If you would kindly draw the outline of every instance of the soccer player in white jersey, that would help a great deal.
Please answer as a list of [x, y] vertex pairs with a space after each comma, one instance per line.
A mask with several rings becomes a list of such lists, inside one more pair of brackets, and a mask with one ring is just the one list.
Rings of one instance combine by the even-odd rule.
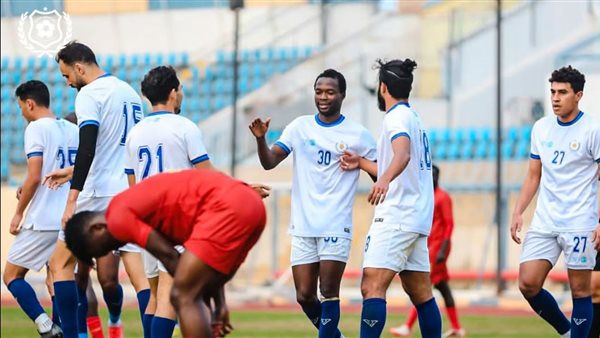
[[[600, 249], [600, 226], [598, 222], [598, 178], [600, 167], [600, 122], [578, 109], [578, 102], [582, 98], [585, 81], [584, 74], [569, 66], [554, 71], [550, 77], [552, 106], [555, 116], [547, 116], [537, 121], [532, 130], [529, 169], [513, 213], [510, 231], [514, 241], [521, 245], [521, 240], [517, 233], [521, 230], [523, 223], [522, 215], [539, 189], [537, 205], [531, 225], [523, 241], [523, 249], [520, 260], [519, 279], [520, 291], [533, 309], [563, 337], [587, 338], [592, 319], [591, 280], [591, 271], [595, 264], [596, 250]], [[563, 314], [553, 296], [542, 287], [546, 278], [562, 251], [564, 255], [573, 301], [573, 309], [571, 321]]]
[[[17, 101], [23, 116], [29, 123], [25, 131], [24, 144], [27, 161], [27, 175], [20, 192], [18, 204], [10, 225], [10, 233], [16, 237], [10, 248], [4, 270], [3, 281], [26, 314], [36, 325], [41, 337], [63, 337], [63, 331], [50, 319], [41, 306], [32, 287], [24, 278], [29, 270], [39, 271], [47, 264], [56, 244], [60, 227], [61, 211], [67, 199], [68, 187], [63, 187], [55, 191], [41, 185], [42, 179], [49, 172], [69, 165], [70, 154], [75, 154], [78, 144], [78, 133], [77, 128], [65, 120], [57, 119], [49, 107], [50, 101], [49, 90], [45, 84], [35, 79], [19, 85], [16, 90]], [[27, 212], [24, 218], [25, 209], [29, 206]], [[73, 321], [72, 326], [77, 324]]]
[[[149, 114], [131, 130], [127, 138], [126, 145], [127, 152], [125, 164], [125, 170], [130, 186], [148, 177], [167, 171], [197, 168], [211, 169], [212, 167], [198, 127], [191, 120], [179, 115], [183, 98], [183, 90], [175, 71], [172, 67], [160, 66], [151, 70], [145, 76], [141, 84], [142, 94], [152, 103], [152, 113]], [[151, 288], [151, 296], [143, 318], [144, 332], [150, 333], [149, 337], [171, 337], [176, 323], [176, 313], [170, 302], [170, 295], [173, 279], [168, 273], [163, 264], [150, 254], [144, 251], [144, 265]], [[181, 252], [184, 248], [178, 245], [177, 249]]]
[[[341, 108], [346, 92], [346, 81], [342, 74], [332, 69], [328, 69], [317, 76], [314, 85], [314, 100], [319, 114], [298, 117], [285, 128], [279, 140], [269, 149], [264, 138], [269, 126], [270, 118], [263, 122], [259, 117], [248, 126], [256, 138], [259, 158], [263, 168], [269, 170], [275, 167], [292, 152], [294, 158], [291, 219], [289, 230], [292, 237], [291, 262], [297, 300], [310, 320], [319, 330], [319, 337], [341, 337], [337, 328], [340, 316], [339, 291], [341, 280], [350, 251], [352, 236], [352, 208], [360, 170], [342, 171], [340, 167], [340, 157], [347, 149], [371, 160], [375, 160], [375, 140], [364, 127], [341, 114]], [[320, 282], [321, 302], [317, 294], [317, 282]]]
[[360, 338], [380, 337], [386, 321], [386, 292], [397, 273], [401, 278], [403, 287], [416, 307], [422, 336], [429, 338], [441, 337], [441, 315], [432, 293], [429, 273], [430, 269], [427, 240], [432, 224], [434, 200], [431, 154], [426, 132], [417, 113], [412, 109], [408, 101], [413, 81], [413, 72], [416, 64], [412, 59], [385, 61], [378, 60], [378, 108], [386, 112], [377, 146], [377, 163], [358, 157], [354, 161], [348, 152], [342, 159], [344, 169], [357, 166], [378, 178], [368, 195], [368, 201], [376, 206], [373, 221], [366, 239], [361, 288], [363, 299], [363, 307], [361, 317]]
[[[143, 116], [141, 98], [128, 84], [105, 72], [98, 65], [93, 51], [86, 45], [73, 41], [64, 46], [58, 53], [56, 57], [61, 72], [66, 79], [68, 85], [79, 90], [74, 104], [80, 131], [79, 146], [74, 166], [47, 175], [51, 186], [59, 185], [72, 177], [72, 181], [62, 219], [63, 224], [78, 210], [100, 211], [105, 210], [111, 198], [127, 187], [127, 181], [124, 171], [125, 142], [128, 132]], [[113, 338], [122, 337], [122, 327], [120, 319], [123, 297], [123, 291], [118, 281], [118, 261], [107, 257], [111, 254], [97, 260], [98, 276], [109, 311], [109, 337]], [[142, 315], [149, 299], [149, 286], [144, 274], [140, 249], [133, 245], [126, 245], [119, 251], [130, 279], [138, 295]], [[74, 257], [60, 240], [50, 263], [51, 269], [57, 280], [73, 281]], [[71, 305], [59, 303], [59, 310], [62, 314], [63, 308]]]

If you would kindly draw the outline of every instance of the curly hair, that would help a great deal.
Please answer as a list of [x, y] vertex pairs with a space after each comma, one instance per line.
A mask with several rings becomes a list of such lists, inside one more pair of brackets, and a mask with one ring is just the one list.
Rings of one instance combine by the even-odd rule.
[[585, 82], [585, 76], [576, 69], [569, 65], [561, 68], [552, 72], [551, 76], [548, 81], [551, 83], [553, 82], [570, 83], [573, 90], [576, 93], [583, 91]]

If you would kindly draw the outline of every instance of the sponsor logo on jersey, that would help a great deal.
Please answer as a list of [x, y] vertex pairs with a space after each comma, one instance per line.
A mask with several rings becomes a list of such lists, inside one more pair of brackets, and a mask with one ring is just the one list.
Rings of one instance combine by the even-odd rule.
[[384, 220], [384, 218], [375, 218], [374, 221], [375, 223], [379, 222], [383, 222]]

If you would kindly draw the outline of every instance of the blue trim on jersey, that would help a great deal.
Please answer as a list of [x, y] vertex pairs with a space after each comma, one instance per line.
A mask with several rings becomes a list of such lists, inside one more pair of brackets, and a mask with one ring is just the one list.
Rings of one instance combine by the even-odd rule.
[[112, 74], [108, 72], [102, 75], [97, 78], [98, 79], [106, 77], [112, 76]]
[[397, 103], [391, 107], [387, 112], [386, 110], [386, 114], [388, 113], [397, 107], [397, 106], [402, 105], [406, 106], [406, 107], [410, 108], [410, 104], [407, 102], [399, 102]]
[[283, 149], [286, 153], [287, 154], [289, 155], [291, 152], [291, 151], [286, 145], [279, 141], [278, 141], [273, 145], [276, 145]]
[[535, 154], [531, 153], [530, 156], [531, 159], [539, 160], [541, 159], [540, 155]]
[[394, 141], [396, 138], [401, 137], [407, 137], [410, 141], [410, 135], [408, 133], [404, 132], [400, 132], [392, 136], [391, 141]]
[[209, 160], [209, 157], [207, 153], [196, 158], [191, 160], [191, 163], [195, 165], [196, 164], [200, 163], [204, 161]]
[[335, 121], [331, 122], [325, 122], [321, 121], [318, 117], [318, 114], [315, 114], [315, 121], [316, 121], [318, 125], [325, 127], [332, 127], [337, 125], [341, 123], [345, 118], [345, 116], [341, 114], [340, 115]]
[[557, 121], [560, 126], [570, 126], [574, 124], [579, 120], [581, 119], [581, 117], [585, 114], [581, 111], [580, 111], [574, 120], [564, 123], [566, 122], [561, 122], [557, 116]]
[[85, 120], [87, 121], [83, 121], [79, 126], [79, 128], [81, 128], [87, 125], [94, 125], [98, 127], [99, 127], [99, 122], [94, 120]]
[[30, 152], [32, 153], [28, 153], [27, 156], [28, 159], [35, 156], [43, 156], [43, 152]]
[[152, 117], [152, 116], [168, 114], [172, 114], [171, 112], [165, 111], [156, 111], [158, 112], [154, 112], [147, 115], [147, 117]]
[[595, 160], [597, 164], [598, 162], [600, 165], [600, 158], [599, 158]]
[[130, 175], [134, 175], [135, 173], [133, 169], [127, 169], [127, 168], [123, 171], [125, 171], [125, 174]]

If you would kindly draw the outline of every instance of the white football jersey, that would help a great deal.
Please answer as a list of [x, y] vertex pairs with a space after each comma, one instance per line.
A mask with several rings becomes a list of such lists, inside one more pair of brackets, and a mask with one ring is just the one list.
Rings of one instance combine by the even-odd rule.
[[293, 174], [291, 222], [289, 228], [290, 235], [305, 237], [331, 237], [352, 238], [352, 211], [360, 170], [343, 171], [340, 166], [340, 157], [346, 149], [370, 160], [375, 160], [376, 152], [374, 139], [367, 129], [341, 115], [337, 122], [325, 123], [319, 120], [318, 115], [308, 115], [296, 118], [285, 129], [276, 144], [288, 153], [293, 152], [294, 165]]
[[95, 155], [82, 192], [81, 196], [107, 197], [115, 195], [127, 187], [127, 180], [124, 171], [125, 146], [127, 135], [132, 127], [143, 118], [141, 98], [129, 84], [109, 74], [105, 74], [82, 88], [76, 96], [75, 109], [80, 128], [86, 125], [93, 124], [99, 126]]
[[401, 225], [402, 230], [412, 232], [429, 235], [432, 226], [434, 199], [431, 153], [426, 131], [423, 127], [419, 115], [411, 109], [409, 104], [401, 102], [392, 107], [386, 114], [383, 121], [380, 137], [377, 146], [377, 157], [378, 177], [382, 176], [389, 167], [393, 157], [392, 141], [399, 137], [408, 137], [410, 141], [410, 160], [403, 172], [390, 183], [388, 192], [383, 202], [375, 207], [373, 224], [381, 223]]
[[598, 165], [600, 161], [600, 121], [587, 114], [580, 112], [576, 119], [568, 123], [561, 123], [556, 116], [547, 116], [537, 121], [532, 129], [530, 158], [541, 160], [542, 172], [538, 196], [537, 205], [532, 223], [532, 228], [562, 232], [592, 231], [598, 223]]
[[[27, 158], [42, 156], [42, 168], [41, 177], [55, 170], [73, 165], [78, 147], [78, 128], [73, 124], [63, 119], [47, 118], [42, 118], [30, 123], [25, 130], [24, 147]], [[56, 190], [51, 190], [45, 185], [39, 185], [31, 201], [23, 222], [23, 228], [41, 231], [60, 230], [62, 214], [66, 203], [69, 189], [69, 185], [64, 185]]]
[[190, 120], [182, 116], [167, 112], [155, 112], [148, 115], [131, 130], [127, 138], [127, 156], [125, 170], [125, 174], [134, 174], [137, 183], [149, 176], [155, 175], [164, 171], [190, 169], [196, 164], [209, 159], [206, 149], [203, 143], [200, 129]]

